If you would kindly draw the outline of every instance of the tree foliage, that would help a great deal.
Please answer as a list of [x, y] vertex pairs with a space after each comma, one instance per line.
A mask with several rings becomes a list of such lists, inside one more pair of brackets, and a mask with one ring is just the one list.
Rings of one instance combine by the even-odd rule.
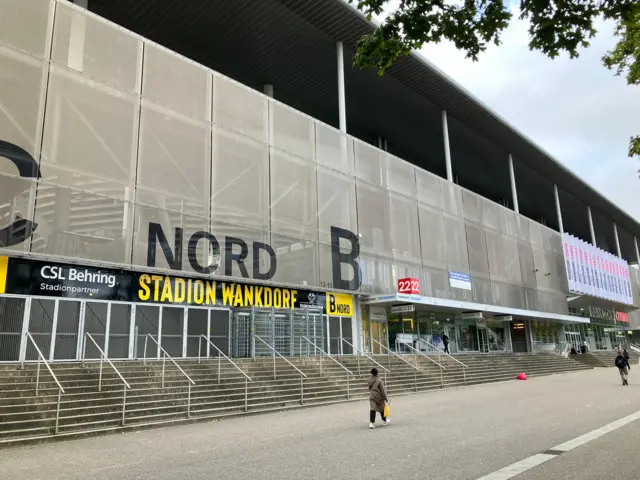
[[[395, 61], [426, 44], [448, 40], [475, 62], [490, 44], [501, 45], [500, 37], [513, 18], [513, 12], [504, 0], [401, 0], [399, 4], [371, 34], [363, 36], [359, 41], [353, 63], [363, 68], [376, 68], [381, 76], [390, 68]], [[591, 38], [597, 33], [594, 24], [600, 17], [615, 22], [618, 41], [614, 48], [603, 57], [603, 64], [617, 75], [624, 75], [629, 85], [640, 85], [640, 0], [520, 0], [519, 18], [529, 21], [530, 49], [539, 51], [553, 59], [565, 51], [572, 58], [578, 57], [581, 49], [589, 47]], [[374, 16], [381, 16], [387, 8], [393, 7], [392, 0], [349, 0], [370, 19]], [[630, 138], [629, 156], [640, 156], [640, 136]]]

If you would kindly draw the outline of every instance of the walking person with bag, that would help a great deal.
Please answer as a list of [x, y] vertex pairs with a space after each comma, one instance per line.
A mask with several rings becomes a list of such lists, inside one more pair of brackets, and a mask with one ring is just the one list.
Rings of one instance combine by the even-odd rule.
[[370, 421], [369, 428], [371, 429], [375, 428], [375, 421], [377, 413], [380, 413], [382, 420], [382, 425], [385, 426], [390, 423], [387, 417], [388, 413], [388, 398], [382, 381], [378, 376], [378, 370], [374, 367], [371, 371], [371, 377], [368, 381], [368, 386], [370, 393], [369, 399], [370, 409]]
[[628, 385], [628, 376], [630, 368], [629, 362], [625, 356], [619, 351], [615, 361], [615, 366], [618, 368], [620, 376], [622, 380], [622, 385], [624, 386]]

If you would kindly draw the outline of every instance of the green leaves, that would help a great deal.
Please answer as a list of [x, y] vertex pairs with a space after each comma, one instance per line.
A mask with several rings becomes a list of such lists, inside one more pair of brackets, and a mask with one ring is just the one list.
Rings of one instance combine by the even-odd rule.
[[[454, 0], [415, 0], [400, 0], [398, 8], [392, 12], [372, 34], [366, 35], [359, 40], [353, 64], [362, 68], [375, 68], [381, 76], [401, 57], [430, 43], [438, 43], [443, 40], [449, 40], [475, 62], [490, 43], [500, 44], [500, 36], [513, 17], [503, 0]], [[599, 18], [616, 21], [616, 34], [619, 39], [615, 47], [603, 57], [603, 64], [617, 75], [625, 75], [628, 85], [640, 85], [640, 0], [520, 0], [520, 18], [529, 20], [530, 49], [540, 51], [553, 59], [564, 51], [572, 58], [578, 57], [581, 49], [589, 47], [589, 41], [597, 33], [593, 23]], [[392, 0], [349, 0], [370, 19], [374, 16], [382, 16]], [[640, 156], [640, 137], [632, 137], [629, 148], [629, 156]]]

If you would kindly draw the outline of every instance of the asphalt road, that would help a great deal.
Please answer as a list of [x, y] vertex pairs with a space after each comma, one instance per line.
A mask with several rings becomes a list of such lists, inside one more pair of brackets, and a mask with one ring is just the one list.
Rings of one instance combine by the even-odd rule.
[[[640, 379], [628, 387], [620, 387], [617, 369], [600, 369], [521, 381], [486, 385], [392, 398], [392, 425], [368, 430], [368, 401], [360, 402], [115, 435], [51, 444], [0, 450], [0, 477], [4, 480], [85, 480], [170, 480], [231, 479], [235, 480], [404, 479], [473, 480], [548, 449], [640, 410]], [[638, 478], [634, 451], [640, 437], [640, 422], [634, 422], [520, 475], [517, 480], [564, 478], [575, 475], [581, 479]]]

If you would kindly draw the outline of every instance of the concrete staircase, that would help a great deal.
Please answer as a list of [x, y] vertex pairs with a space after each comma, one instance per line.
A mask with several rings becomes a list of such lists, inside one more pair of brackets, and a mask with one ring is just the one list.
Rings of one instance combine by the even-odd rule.
[[[466, 355], [457, 357], [466, 364], [467, 369], [451, 358], [443, 356], [430, 360], [421, 356], [374, 356], [374, 362], [366, 358], [350, 356], [334, 359], [315, 357], [290, 358], [291, 365], [281, 358], [233, 359], [238, 366], [251, 380], [226, 360], [181, 360], [177, 363], [195, 383], [191, 385], [186, 376], [168, 361], [163, 368], [162, 361], [122, 361], [113, 363], [131, 387], [127, 389], [119, 376], [105, 362], [100, 379], [100, 363], [59, 363], [50, 365], [65, 392], [58, 397], [58, 386], [42, 364], [36, 396], [36, 366], [31, 364], [21, 371], [14, 365], [0, 366], [0, 446], [51, 440], [172, 423], [179, 423], [361, 399], [368, 395], [366, 383], [371, 367], [377, 366], [391, 396], [468, 385], [514, 379], [518, 372], [524, 371], [530, 376], [558, 373], [589, 368], [573, 360], [547, 354], [505, 355]], [[439, 361], [445, 369], [440, 368], [434, 361]]]
[[[614, 351], [593, 351], [589, 353], [602, 362], [604, 367], [615, 367], [615, 359], [618, 354]], [[632, 367], [640, 363], [640, 355], [634, 351], [628, 350], [629, 356], [629, 363]]]

